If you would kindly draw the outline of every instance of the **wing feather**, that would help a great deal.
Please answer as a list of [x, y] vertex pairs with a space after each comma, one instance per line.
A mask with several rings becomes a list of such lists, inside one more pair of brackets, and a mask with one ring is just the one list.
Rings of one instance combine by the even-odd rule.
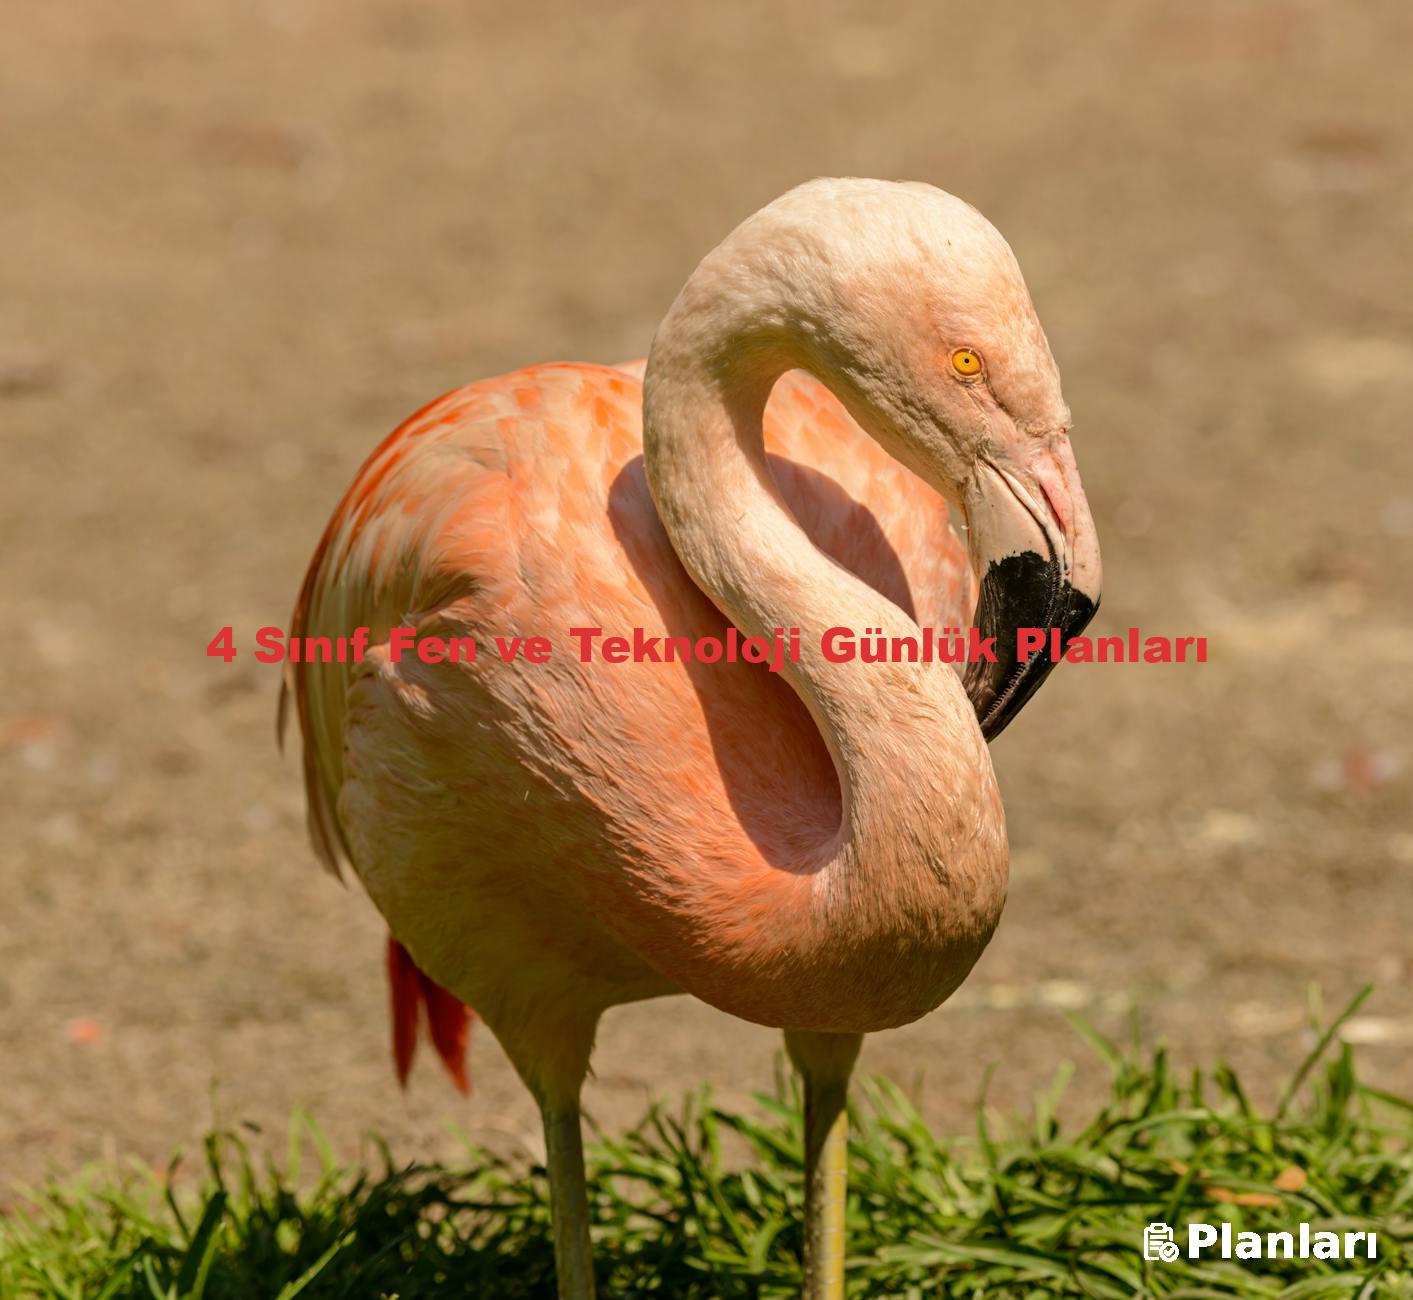
[[[396, 625], [417, 625], [469, 596], [485, 607], [516, 605], [562, 581], [590, 590], [605, 579], [598, 564], [625, 564], [619, 551], [604, 552], [611, 537], [607, 519], [578, 520], [604, 534], [579, 535], [580, 553], [568, 539], [563, 497], [583, 494], [595, 477], [606, 484], [641, 448], [640, 432], [595, 414], [602, 384], [619, 393], [641, 375], [641, 362], [616, 368], [546, 365], [460, 388], [433, 401], [398, 427], [365, 461], [319, 540], [294, 608], [290, 635], [341, 637], [365, 625], [376, 648]], [[925, 624], [959, 625], [975, 601], [966, 557], [940, 498], [863, 434], [828, 390], [808, 376], [792, 372], [777, 385], [766, 414], [766, 441], [781, 488], [812, 541]], [[361, 665], [286, 663], [277, 721], [281, 742], [292, 713], [301, 728], [309, 834], [319, 861], [336, 876], [353, 855], [337, 810], [345, 773], [344, 745], [351, 688]], [[516, 541], [522, 529], [558, 540], [559, 575], [523, 572]], [[551, 411], [580, 411], [581, 427], [550, 418]]]

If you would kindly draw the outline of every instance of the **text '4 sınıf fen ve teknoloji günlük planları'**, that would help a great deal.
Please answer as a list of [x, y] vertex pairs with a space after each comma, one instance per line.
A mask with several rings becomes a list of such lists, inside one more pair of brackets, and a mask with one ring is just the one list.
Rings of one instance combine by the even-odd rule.
[[[423, 634], [413, 627], [396, 626], [375, 637], [370, 627], [360, 627], [341, 637], [288, 637], [277, 627], [261, 627], [254, 636], [255, 658], [262, 663], [361, 663], [371, 652], [395, 664], [409, 658], [424, 663], [472, 663], [487, 652], [506, 662], [545, 663], [564, 653], [583, 663], [755, 663], [774, 671], [801, 661], [807, 635], [799, 628], [775, 628], [770, 636], [749, 636], [730, 626], [720, 635], [691, 637], [666, 635], [637, 627], [618, 634], [599, 627], [570, 627], [560, 645], [545, 635], [445, 636]], [[1020, 628], [1009, 645], [974, 628], [921, 628], [914, 634], [886, 635], [878, 628], [855, 629], [833, 626], [813, 638], [822, 658], [828, 663], [995, 663], [1011, 656], [1020, 661], [1041, 653], [1053, 660], [1085, 664], [1183, 664], [1208, 662], [1207, 637], [1146, 635], [1136, 626], [1110, 636], [1066, 636], [1060, 628]], [[207, 655], [231, 661], [237, 654], [233, 629], [224, 627], [207, 647]]]

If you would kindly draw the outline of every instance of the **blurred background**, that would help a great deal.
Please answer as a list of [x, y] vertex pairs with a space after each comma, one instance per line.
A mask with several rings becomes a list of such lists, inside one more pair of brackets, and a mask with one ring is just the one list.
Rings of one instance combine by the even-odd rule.
[[[492, 1038], [477, 1033], [468, 1104], [425, 1059], [404, 1097], [387, 1046], [381, 924], [356, 887], [342, 889], [313, 865], [296, 763], [272, 737], [278, 668], [255, 665], [248, 638], [262, 624], [283, 625], [324, 519], [367, 451], [409, 412], [452, 386], [542, 359], [614, 360], [643, 355], [657, 320], [698, 258], [741, 218], [796, 182], [822, 173], [924, 179], [980, 207], [1019, 254], [1065, 379], [1077, 449], [1105, 551], [1103, 633], [1139, 624], [1146, 632], [1209, 637], [1204, 667], [1062, 668], [994, 749], [1012, 823], [1012, 898], [1000, 932], [962, 993], [923, 1022], [872, 1037], [863, 1070], [890, 1073], [940, 1126], [966, 1128], [989, 1065], [991, 1100], [1022, 1107], [1066, 1059], [1078, 1062], [1075, 1099], [1098, 1093], [1103, 1067], [1090, 1059], [1065, 1014], [1167, 1043], [1183, 1065], [1232, 1059], [1267, 1097], [1308, 1046], [1313, 988], [1331, 1011], [1366, 981], [1377, 992], [1346, 1029], [1371, 1084], [1413, 1092], [1413, 8], [1404, 3], [415, 3], [412, 0], [148, 0], [142, 5], [11, 5], [0, 46], [0, 1176], [27, 1179], [119, 1151], [161, 1162], [216, 1121], [250, 1120], [280, 1143], [292, 1105], [310, 1105], [342, 1155], [383, 1133], [401, 1157], [442, 1152], [449, 1124], [505, 1150], [535, 1149], [539, 1120]], [[727, 1101], [769, 1084], [779, 1038], [687, 1000], [609, 1013], [586, 1108], [611, 1130], [708, 1079]], [[203, 651], [232, 624], [248, 649], [228, 666]]]

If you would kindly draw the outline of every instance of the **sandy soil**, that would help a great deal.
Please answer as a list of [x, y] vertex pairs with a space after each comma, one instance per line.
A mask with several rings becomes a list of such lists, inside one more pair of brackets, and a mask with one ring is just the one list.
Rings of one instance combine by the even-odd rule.
[[[446, 1149], [448, 1122], [501, 1145], [535, 1147], [534, 1112], [489, 1034], [474, 1042], [475, 1098], [464, 1104], [430, 1067], [400, 1096], [388, 1063], [379, 922], [364, 898], [318, 872], [305, 843], [297, 771], [272, 745], [277, 669], [203, 657], [214, 631], [283, 623], [321, 523], [364, 454], [400, 417], [450, 386], [538, 359], [636, 356], [695, 259], [743, 215], [796, 181], [823, 172], [907, 176], [939, 183], [981, 206], [1017, 247], [1062, 367], [1108, 572], [1100, 628], [1208, 635], [1213, 660], [1202, 668], [1062, 669], [996, 747], [1015, 846], [1012, 899], [999, 935], [962, 994], [926, 1022], [870, 1040], [863, 1066], [903, 1081], [941, 1125], [963, 1125], [991, 1062], [995, 1100], [1013, 1106], [1076, 1058], [1080, 1101], [1103, 1083], [1063, 1016], [1073, 1009], [1120, 1033], [1132, 1013], [1184, 1063], [1230, 1056], [1265, 1096], [1302, 1052], [1309, 990], [1334, 1005], [1367, 980], [1378, 990], [1350, 1031], [1371, 1080], [1413, 1091], [1413, 834], [1408, 726], [1413, 702], [1413, 264], [1412, 8], [1396, 0], [1360, 9], [1299, 2], [1031, 5], [378, 3], [90, 3], [11, 7], [0, 46], [0, 581], [5, 621], [0, 649], [0, 1184], [116, 1150], [159, 1161], [214, 1121], [252, 1120], [279, 1139], [292, 1105], [309, 1104], [344, 1153], [377, 1129], [407, 1155]], [[733, 1102], [769, 1081], [777, 1037], [680, 1000], [608, 1016], [587, 1108], [607, 1127], [706, 1079]]]

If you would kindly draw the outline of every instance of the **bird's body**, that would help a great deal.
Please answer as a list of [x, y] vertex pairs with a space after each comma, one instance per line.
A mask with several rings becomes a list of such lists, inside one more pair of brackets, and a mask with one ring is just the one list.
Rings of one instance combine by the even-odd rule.
[[[878, 907], [829, 909], [827, 872], [797, 869], [814, 856], [823, 867], [841, 815], [838, 777], [816, 726], [787, 682], [761, 664], [581, 661], [572, 627], [670, 637], [723, 637], [728, 623], [683, 569], [660, 523], [642, 472], [641, 386], [632, 368], [548, 364], [455, 390], [411, 417], [367, 462], [335, 515], [296, 616], [294, 634], [320, 636], [368, 625], [374, 647], [364, 665], [303, 666], [294, 678], [300, 715], [311, 736], [309, 794], [320, 810], [313, 823], [328, 861], [347, 853], [375, 902], [422, 969], [507, 1033], [535, 1020], [529, 1008], [549, 996], [566, 1016], [685, 989], [743, 1018], [796, 1028], [876, 1029], [916, 1019], [947, 991], [909, 951], [923, 941], [907, 892], [881, 890]], [[796, 372], [777, 385], [766, 413], [766, 448], [783, 495], [811, 541], [927, 627], [966, 627], [974, 601], [972, 576], [943, 499], [869, 440], [819, 382]], [[390, 663], [385, 638], [392, 625], [477, 640], [475, 662], [426, 665], [409, 653]], [[820, 977], [831, 956], [851, 947], [877, 982], [849, 1003]], [[554, 642], [550, 663], [504, 662], [493, 639], [540, 635]], [[763, 978], [784, 952], [814, 978]], [[914, 761], [900, 748], [896, 779], [912, 781]], [[977, 799], [986, 795], [989, 770], [976, 774]]]
[[[929, 187], [842, 180], [801, 186], [745, 223], [696, 270], [660, 328], [641, 384], [642, 367], [544, 365], [454, 391], [414, 415], [368, 459], [328, 525], [300, 594], [293, 633], [334, 638], [367, 626], [373, 646], [363, 663], [292, 667], [314, 844], [330, 867], [346, 858], [419, 968], [486, 1019], [543, 1108], [554, 1192], [561, 1295], [578, 1300], [592, 1294], [577, 1105], [599, 1014], [615, 1004], [684, 991], [749, 1020], [780, 1027], [806, 1082], [810, 1180], [807, 1264], [812, 1298], [842, 1294], [842, 1099], [861, 1033], [910, 1022], [940, 1004], [964, 979], [999, 919], [1007, 882], [1004, 817], [986, 745], [1049, 669], [1042, 659], [957, 670], [940, 662], [835, 663], [820, 651], [827, 627], [905, 637], [927, 627], [1084, 626], [1097, 598], [1098, 562], [1053, 363], [1009, 248], [975, 210]], [[749, 637], [799, 627], [802, 656], [774, 673], [761, 664], [580, 660], [574, 628], [639, 638], [722, 638], [732, 625]], [[433, 663], [388, 649], [390, 628], [477, 643], [475, 662]], [[545, 663], [495, 651], [537, 635], [553, 645]], [[950, 527], [948, 502], [968, 516], [967, 547]], [[394, 948], [395, 1003], [413, 978]]]

